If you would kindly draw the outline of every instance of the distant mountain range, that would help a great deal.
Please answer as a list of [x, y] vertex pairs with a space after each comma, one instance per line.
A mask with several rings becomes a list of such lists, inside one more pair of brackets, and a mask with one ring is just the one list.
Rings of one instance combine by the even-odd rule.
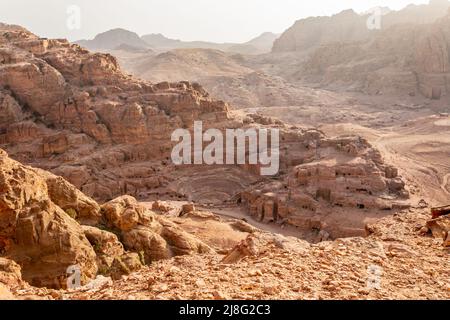
[[221, 51], [245, 54], [261, 54], [270, 52], [274, 42], [279, 35], [273, 33], [267, 32], [245, 43], [219, 43], [200, 41], [185, 41], [172, 39], [168, 38], [161, 34], [148, 34], [141, 37], [136, 33], [123, 29], [118, 28], [99, 34], [92, 40], [81, 40], [76, 43], [91, 50], [119, 50], [132, 51], [153, 50], [159, 52], [168, 51], [176, 49], [188, 49], [192, 48], [221, 50]]
[[143, 40], [135, 33], [121, 28], [117, 28], [109, 31], [98, 34], [93, 40], [81, 40], [76, 42], [76, 43], [89, 49], [98, 50], [112, 50], [117, 48], [121, 46], [129, 46], [134, 48], [145, 49], [150, 49], [151, 46]]
[[432, 23], [438, 19], [444, 17], [450, 7], [450, 2], [446, 0], [431, 0], [429, 4], [417, 5], [409, 5], [403, 9], [398, 11], [392, 11], [385, 7], [381, 7], [380, 30], [368, 28], [367, 21], [374, 13], [373, 9], [361, 14], [359, 14], [352, 10], [346, 10], [333, 16], [313, 17], [299, 20], [290, 28], [283, 33], [274, 43], [273, 52], [284, 52], [301, 51], [316, 48], [322, 45], [337, 42], [346, 43], [358, 41], [365, 41], [376, 36], [380, 32], [387, 29], [391, 26], [405, 24], [427, 24]]
[[135, 33], [121, 29], [116, 29], [100, 34], [90, 41], [78, 42], [89, 49], [106, 51], [119, 58], [120, 65], [131, 74], [153, 82], [187, 80], [201, 82], [214, 96], [239, 106], [248, 107], [272, 105], [291, 105], [301, 100], [305, 93], [290, 88], [289, 83], [303, 83], [326, 89], [355, 91], [374, 95], [423, 96], [433, 99], [448, 97], [450, 93], [450, 37], [450, 2], [446, 0], [431, 0], [429, 4], [419, 5], [410, 5], [399, 11], [392, 11], [387, 8], [381, 8], [380, 30], [368, 28], [368, 19], [374, 14], [374, 10], [359, 14], [352, 10], [346, 10], [330, 17], [315, 17], [299, 20], [280, 36], [270, 33], [265, 33], [245, 43], [239, 44], [195, 41], [189, 42], [167, 38], [160, 34], [151, 34], [140, 37]]

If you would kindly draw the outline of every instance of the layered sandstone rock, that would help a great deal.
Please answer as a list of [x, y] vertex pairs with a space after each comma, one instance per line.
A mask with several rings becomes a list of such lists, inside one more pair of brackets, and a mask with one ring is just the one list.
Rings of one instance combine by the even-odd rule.
[[125, 247], [129, 250], [137, 252], [143, 252], [147, 263], [158, 260], [170, 258], [174, 256], [198, 253], [208, 253], [213, 252], [211, 248], [194, 237], [180, 229], [176, 225], [139, 204], [134, 198], [127, 196], [123, 196], [103, 205], [102, 208], [106, 220], [111, 227], [117, 229], [121, 234]]
[[128, 275], [142, 268], [143, 262], [139, 254], [132, 252], [125, 252], [124, 248], [117, 235], [111, 232], [99, 229], [99, 228], [87, 226], [82, 226], [84, 233], [96, 252], [97, 258], [97, 263], [99, 270], [99, 274], [106, 276], [110, 276], [115, 280], [119, 279], [124, 275]]
[[449, 81], [450, 77], [450, 52], [449, 48], [450, 40], [450, 10], [449, 8], [448, 15], [433, 25], [417, 39], [414, 48], [415, 70], [418, 75], [419, 88], [422, 94], [431, 99], [438, 99], [450, 93]]
[[0, 143], [16, 159], [54, 172], [66, 178], [85, 193], [98, 199], [109, 200], [126, 193], [140, 197], [150, 189], [164, 187], [168, 180], [167, 174], [161, 172], [168, 164], [172, 143], [170, 138], [174, 129], [190, 127], [194, 119], [200, 119], [217, 127], [223, 127], [228, 121], [227, 104], [210, 99], [205, 91], [198, 85], [187, 83], [163, 83], [154, 85], [129, 78], [121, 72], [114, 57], [106, 54], [93, 54], [64, 40], [53, 40], [41, 39], [19, 27], [1, 25], [0, 30], [0, 107], [3, 112], [0, 121]]
[[45, 178], [39, 175], [38, 171], [24, 166], [8, 158], [5, 152], [1, 151], [0, 158], [0, 181], [2, 193], [0, 197], [0, 252], [5, 256], [15, 261], [21, 266], [23, 279], [34, 285], [53, 287], [65, 287], [67, 276], [67, 268], [76, 265], [81, 269], [81, 281], [84, 283], [96, 275], [97, 267], [94, 261], [95, 253], [84, 235], [80, 225], [51, 200]]
[[122, 256], [125, 252], [122, 244], [116, 235], [110, 232], [93, 227], [87, 226], [82, 226], [82, 229], [86, 237], [90, 243], [92, 245], [97, 256], [97, 265], [101, 274], [106, 274], [111, 267], [115, 259]]
[[247, 209], [250, 215], [261, 221], [292, 225], [297, 227], [304, 232], [306, 237], [314, 241], [326, 240], [330, 237], [335, 238], [355, 235], [364, 235], [365, 220], [377, 212], [387, 212], [398, 209], [407, 204], [403, 201], [408, 198], [404, 183], [398, 175], [397, 169], [385, 164], [377, 150], [371, 147], [369, 143], [363, 139], [350, 137], [333, 140], [324, 138], [317, 131], [316, 137], [303, 138], [305, 151], [301, 152], [293, 147], [288, 150], [292, 158], [298, 153], [305, 158], [297, 159], [292, 159], [296, 164], [289, 172], [282, 181], [259, 185], [241, 193], [241, 200]]
[[9, 259], [4, 258], [0, 258], [0, 283], [10, 288], [21, 285], [22, 283], [22, 275], [20, 266], [15, 262]]
[[75, 215], [73, 217], [81, 224], [90, 225], [94, 225], [98, 224], [101, 218], [100, 207], [95, 201], [85, 195], [64, 179], [63, 178], [44, 171], [38, 171], [45, 177], [50, 199], [57, 205], [67, 213]]
[[[112, 201], [100, 207], [95, 201], [81, 193], [72, 185], [63, 179], [45, 171], [25, 166], [9, 158], [5, 152], [0, 150], [0, 249], [0, 283], [10, 287], [22, 285], [22, 279], [35, 287], [66, 288], [74, 270], [82, 286], [96, 277], [97, 273], [117, 279], [140, 269], [144, 263], [181, 255], [212, 253], [212, 249], [194, 236], [186, 232], [163, 216], [158, 215], [139, 204], [133, 197], [125, 196]], [[126, 253], [125, 248], [131, 251]]]

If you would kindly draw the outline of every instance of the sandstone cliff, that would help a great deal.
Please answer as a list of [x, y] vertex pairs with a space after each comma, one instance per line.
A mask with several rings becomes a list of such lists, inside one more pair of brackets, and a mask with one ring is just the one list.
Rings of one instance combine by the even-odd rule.
[[[319, 130], [289, 126], [276, 119], [255, 115], [239, 116], [230, 112], [226, 103], [212, 99], [200, 85], [187, 82], [155, 84], [134, 79], [122, 73], [115, 58], [106, 54], [93, 54], [64, 40], [41, 39], [19, 27], [0, 25], [0, 144], [14, 160], [0, 150], [0, 297], [64, 299], [165, 298], [324, 298], [446, 298], [449, 292], [448, 255], [449, 236], [448, 215], [430, 220], [424, 209], [409, 208], [405, 184], [397, 169], [387, 164], [376, 149], [360, 137], [327, 137]], [[170, 161], [171, 133], [176, 128], [191, 128], [195, 119], [203, 120], [206, 128], [280, 128], [280, 173], [270, 179], [259, 176], [260, 166], [173, 166]], [[250, 216], [279, 228], [294, 227], [297, 234], [317, 244], [263, 232], [241, 221], [224, 222], [209, 212], [196, 212], [192, 203], [171, 214], [172, 204], [153, 203], [151, 208], [132, 197], [143, 199], [171, 199], [220, 204], [241, 204]], [[31, 287], [21, 280], [40, 287], [66, 288], [68, 275], [67, 268], [80, 267], [82, 289], [50, 291]], [[379, 289], [367, 289], [367, 271], [374, 267], [384, 268], [386, 285]], [[425, 58], [422, 72], [439, 72], [448, 68], [444, 60], [430, 64]], [[368, 235], [331, 241], [333, 237]], [[36, 169], [20, 164], [16, 159], [42, 169]]]
[[273, 52], [300, 51], [305, 50], [329, 43], [334, 42], [344, 42], [342, 43], [364, 40], [370, 36], [371, 32], [366, 26], [367, 16], [362, 16], [351, 10], [347, 10], [330, 17], [313, 17], [297, 21], [294, 25], [282, 34], [275, 42], [273, 48]]
[[[66, 271], [69, 266], [77, 265], [80, 269], [83, 283], [95, 276], [97, 269], [95, 262], [95, 252], [85, 237], [79, 224], [51, 199], [45, 177], [40, 175], [39, 171], [24, 166], [8, 158], [5, 152], [0, 151], [0, 178], [2, 191], [0, 201], [1, 220], [0, 231], [0, 251], [2, 256], [6, 256], [15, 261], [21, 266], [23, 279], [36, 286], [59, 287], [65, 287]], [[83, 196], [82, 200], [89, 202], [91, 200]], [[95, 215], [96, 208], [92, 208], [92, 214]], [[77, 208], [67, 208], [68, 212]], [[75, 189], [67, 184], [68, 189]]]
[[448, 15], [431, 24], [399, 24], [383, 29], [367, 41], [347, 43], [343, 42], [326, 44], [313, 51], [305, 61], [294, 77], [310, 82], [317, 82], [324, 86], [358, 91], [374, 95], [379, 94], [422, 95], [431, 99], [438, 99], [448, 95], [450, 89], [448, 84], [450, 55], [448, 51], [449, 44], [450, 16], [450, 10]]
[[159, 187], [165, 179], [157, 173], [164, 167], [171, 150], [170, 134], [177, 128], [189, 127], [195, 119], [201, 119], [219, 126], [227, 121], [227, 105], [220, 101], [212, 101], [200, 86], [187, 83], [162, 83], [154, 85], [129, 78], [121, 72], [114, 57], [106, 54], [93, 54], [64, 40], [53, 40], [41, 39], [19, 27], [3, 26], [0, 35], [0, 97], [2, 114], [0, 128], [0, 143], [18, 160], [50, 170], [67, 178], [83, 191], [97, 198], [108, 199], [126, 193], [139, 194], [140, 190]]
[[[369, 40], [377, 35], [378, 30], [369, 28], [367, 23], [373, 12], [358, 14], [352, 10], [347, 10], [330, 17], [313, 17], [297, 21], [294, 25], [283, 33], [275, 42], [273, 48], [273, 52], [278, 52], [301, 51], [336, 42], [343, 43], [348, 43]], [[426, 24], [435, 22], [439, 18], [443, 17], [450, 6], [450, 2], [446, 0], [431, 0], [428, 5], [410, 5], [399, 11], [391, 11], [385, 12], [381, 11], [380, 29], [386, 29], [395, 25], [408, 24]]]

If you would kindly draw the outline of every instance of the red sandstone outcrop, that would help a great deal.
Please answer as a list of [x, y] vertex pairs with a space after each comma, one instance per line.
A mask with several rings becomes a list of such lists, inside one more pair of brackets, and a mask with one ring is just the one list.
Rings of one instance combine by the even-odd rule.
[[51, 200], [45, 180], [37, 171], [22, 165], [8, 158], [5, 152], [1, 151], [0, 158], [0, 188], [2, 192], [0, 196], [0, 253], [21, 265], [23, 279], [36, 286], [65, 287], [66, 273], [67, 268], [74, 265], [78, 265], [82, 276], [81, 281], [84, 283], [95, 275], [97, 271], [94, 251], [85, 237], [79, 224]]
[[[357, 137], [328, 138], [320, 131], [290, 127], [274, 119], [256, 116], [239, 119], [231, 116], [225, 103], [212, 100], [200, 86], [186, 82], [151, 84], [123, 76], [113, 56], [90, 53], [62, 40], [39, 39], [21, 28], [0, 25], [0, 111], [0, 142], [15, 158], [65, 176], [77, 186], [98, 199], [109, 200], [121, 193], [144, 197], [173, 196], [209, 202], [228, 200], [244, 202], [253, 216], [264, 222], [295, 226], [316, 244], [265, 233], [242, 222], [229, 223], [239, 237], [246, 233], [253, 234], [226, 253], [225, 257], [214, 252], [209, 245], [180, 227], [181, 222], [153, 212], [130, 196], [122, 196], [100, 206], [61, 177], [22, 165], [0, 153], [0, 298], [12, 298], [36, 292], [48, 298], [49, 292], [20, 284], [21, 278], [37, 286], [65, 288], [67, 266], [81, 266], [83, 284], [100, 274], [113, 277], [117, 282], [101, 277], [79, 290], [51, 291], [51, 298], [111, 298], [275, 298], [446, 298], [449, 292], [448, 255], [440, 245], [449, 246], [448, 217], [440, 217], [426, 224], [436, 238], [419, 236], [418, 231], [425, 223], [421, 213], [413, 209], [401, 211], [407, 193], [397, 169], [385, 163], [380, 153], [365, 140]], [[173, 128], [183, 127], [190, 128], [194, 119], [203, 119], [206, 125], [223, 129], [226, 125], [244, 128], [274, 127], [281, 130], [281, 169], [279, 175], [269, 179], [258, 177], [259, 166], [172, 167], [168, 158], [171, 145], [169, 138]], [[445, 61], [439, 61], [442, 36], [430, 42], [436, 53], [438, 63], [423, 62], [423, 72], [439, 72], [447, 67]], [[368, 269], [375, 267], [386, 268], [382, 288], [368, 289]], [[199, 215], [192, 204], [183, 207], [184, 218], [206, 224], [215, 218], [210, 214]], [[369, 236], [328, 241], [341, 236], [358, 235], [365, 230]], [[159, 203], [154, 206], [160, 213], [169, 214], [170, 208]], [[384, 214], [389, 217], [365, 226], [366, 222], [379, 219]]]
[[448, 299], [450, 287], [447, 250], [441, 246], [441, 240], [418, 234], [417, 228], [424, 225], [429, 217], [428, 210], [408, 209], [368, 225], [368, 236], [342, 239], [314, 244], [301, 240], [259, 231], [227, 252], [236, 256], [231, 265], [223, 263], [224, 255], [190, 255], [156, 262], [114, 282], [101, 279], [92, 283], [93, 289], [88, 291], [85, 286], [75, 290], [49, 291], [45, 289], [25, 287], [11, 290], [17, 298], [52, 299], [108, 300], [125, 299], [141, 300], [156, 299], [286, 299], [334, 299], [355, 300], [378, 299]]
[[405, 184], [399, 176], [397, 169], [384, 163], [378, 151], [371, 147], [369, 143], [363, 139], [350, 137], [338, 139], [326, 139], [318, 131], [316, 137], [305, 134], [302, 138], [304, 151], [294, 146], [288, 148], [291, 158], [298, 154], [304, 158], [290, 159], [292, 167], [284, 180], [253, 187], [241, 194], [241, 201], [248, 209], [250, 215], [261, 221], [292, 225], [305, 232], [305, 236], [313, 241], [328, 240], [329, 237], [335, 238], [339, 237], [364, 235], [366, 220], [375, 213], [394, 211], [406, 205], [405, 201], [409, 196], [404, 188]]
[[171, 133], [176, 129], [191, 126], [194, 119], [201, 119], [217, 126], [228, 121], [227, 106], [224, 102], [211, 100], [199, 85], [187, 83], [169, 83], [151, 84], [131, 79], [120, 71], [115, 58], [106, 54], [93, 54], [64, 40], [53, 40], [41, 39], [21, 28], [2, 25], [0, 29], [0, 105], [3, 112], [0, 121], [0, 143], [15, 159], [46, 169], [63, 176], [84, 192], [98, 199], [109, 200], [126, 193], [138, 196], [150, 189], [164, 186], [167, 182], [167, 176], [159, 172], [168, 164], [162, 161], [168, 158], [173, 144], [170, 140]]
[[101, 219], [100, 206], [93, 200], [86, 196], [63, 178], [42, 170], [38, 172], [44, 176], [48, 189], [50, 199], [62, 209], [71, 214], [73, 214], [75, 219], [80, 223], [86, 225], [95, 225], [99, 223]]
[[125, 253], [125, 251], [122, 244], [119, 240], [117, 236], [113, 233], [93, 227], [87, 226], [81, 226], [84, 234], [90, 243], [93, 247], [97, 257], [96, 261], [99, 269], [99, 273], [103, 275], [109, 274], [113, 264], [116, 259], [120, 259]]
[[433, 219], [427, 222], [427, 228], [432, 231], [433, 236], [439, 239], [443, 239], [443, 246], [446, 247], [450, 247], [450, 215], [446, 215], [435, 219]]
[[162, 217], [157, 215], [141, 205], [134, 198], [127, 196], [123, 196], [105, 204], [101, 207], [105, 218], [111, 228], [115, 228], [120, 231], [125, 247], [129, 250], [137, 252], [143, 252], [147, 262], [170, 258], [174, 256], [197, 253], [211, 253], [212, 249], [194, 237], [185, 232], [171, 222]]
[[212, 253], [212, 249], [192, 235], [187, 233], [165, 218], [139, 205], [133, 197], [121, 197], [100, 207], [95, 201], [83, 194], [62, 178], [42, 170], [25, 166], [9, 158], [5, 152], [0, 150], [0, 248], [0, 283], [12, 287], [21, 283], [21, 278], [33, 286], [55, 288], [67, 288], [68, 268], [79, 268], [81, 285], [85, 284], [94, 279], [97, 273], [118, 279], [124, 274], [128, 274], [141, 268], [143, 263], [180, 255]]
[[10, 288], [14, 287], [19, 286], [22, 284], [22, 275], [20, 266], [12, 260], [4, 258], [0, 258], [0, 284], [2, 284]]

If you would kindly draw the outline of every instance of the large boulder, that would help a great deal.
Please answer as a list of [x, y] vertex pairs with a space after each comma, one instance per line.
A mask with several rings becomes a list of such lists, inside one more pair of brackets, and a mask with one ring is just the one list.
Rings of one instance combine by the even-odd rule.
[[437, 238], [443, 239], [443, 243], [444, 247], [450, 247], [450, 215], [445, 215], [431, 220], [427, 222], [427, 226], [431, 231], [434, 237]]
[[19, 265], [13, 261], [9, 259], [4, 258], [0, 258], [0, 283], [10, 288], [21, 284], [22, 282], [22, 278], [21, 269]]
[[171, 258], [173, 256], [186, 255], [197, 253], [209, 253], [213, 250], [197, 238], [186, 232], [162, 216], [158, 215], [152, 211], [141, 205], [133, 197], [127, 196], [123, 196], [109, 202], [102, 206], [102, 210], [105, 219], [110, 227], [115, 229], [120, 232], [123, 243], [126, 249], [135, 252], [143, 252], [147, 263], [154, 261]]
[[110, 269], [109, 270], [108, 275], [110, 275], [112, 279], [116, 280], [120, 279], [123, 275], [128, 275], [141, 269], [143, 265], [141, 257], [138, 253], [128, 252], [119, 257], [115, 258]]
[[97, 260], [98, 272], [103, 275], [110, 276], [114, 279], [119, 279], [123, 274], [127, 275], [142, 268], [142, 262], [138, 253], [125, 253], [124, 247], [115, 234], [108, 231], [89, 226], [81, 226], [87, 238], [93, 247], [97, 256]]
[[116, 235], [110, 232], [93, 227], [89, 226], [82, 226], [82, 229], [86, 237], [90, 243], [92, 245], [97, 256], [97, 263], [100, 273], [107, 273], [107, 271], [111, 266], [115, 258], [120, 256], [124, 254], [124, 249], [122, 244]]
[[194, 236], [186, 232], [180, 228], [170, 221], [167, 220], [162, 217], [158, 217], [158, 222], [162, 225], [161, 234], [168, 246], [169, 250], [173, 256], [183, 255], [187, 255], [195, 253], [209, 253], [213, 250], [207, 245], [198, 239]]
[[4, 151], [0, 151], [0, 213], [0, 249], [1, 255], [12, 259], [21, 266], [23, 279], [33, 285], [45, 287], [60, 288], [66, 287], [66, 281], [69, 276], [67, 272], [68, 267], [77, 266], [80, 271], [80, 279], [82, 284], [96, 276], [97, 270], [94, 250], [84, 235], [80, 225], [51, 200], [48, 191], [48, 186], [45, 179], [35, 170], [10, 159]]
[[130, 196], [122, 196], [107, 203], [102, 206], [102, 212], [107, 222], [113, 227], [125, 232], [132, 230], [138, 225], [148, 225], [154, 221], [154, 215], [151, 214], [149, 210], [139, 204], [136, 199]]
[[52, 201], [62, 209], [70, 214], [72, 214], [76, 220], [85, 225], [95, 225], [101, 220], [100, 206], [92, 199], [88, 197], [67, 181], [61, 177], [56, 176], [50, 173], [46, 172], [45, 175], [49, 195]]
[[156, 261], [171, 258], [171, 253], [166, 241], [159, 234], [155, 232], [150, 228], [142, 226], [140, 226], [128, 231], [123, 233], [123, 242], [127, 249], [137, 252], [144, 252], [145, 258], [146, 263], [151, 263], [152, 261]]

